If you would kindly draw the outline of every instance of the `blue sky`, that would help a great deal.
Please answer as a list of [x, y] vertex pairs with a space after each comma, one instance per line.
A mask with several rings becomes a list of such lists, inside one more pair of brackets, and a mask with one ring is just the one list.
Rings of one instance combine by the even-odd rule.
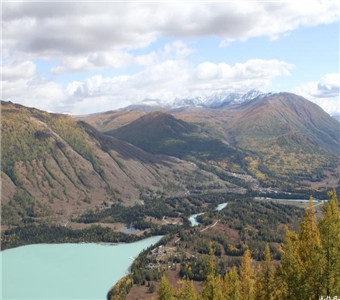
[[164, 2], [150, 2], [134, 1], [128, 2], [102, 1], [92, 2], [86, 1], [58, 2], [2, 1], [2, 99], [53, 112], [84, 114], [116, 109], [148, 99], [157, 99], [161, 102], [170, 102], [176, 98], [207, 96], [223, 91], [243, 93], [255, 88], [265, 92], [294, 92], [316, 103], [329, 113], [340, 112], [339, 103], [340, 76], [339, 71], [339, 1], [316, 1], [284, 2], [276, 1]]

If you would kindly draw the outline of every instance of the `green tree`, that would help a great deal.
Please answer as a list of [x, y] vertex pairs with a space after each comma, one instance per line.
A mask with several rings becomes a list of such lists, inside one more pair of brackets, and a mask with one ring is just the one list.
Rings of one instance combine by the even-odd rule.
[[323, 285], [327, 296], [334, 297], [340, 295], [340, 211], [337, 196], [335, 190], [328, 192], [329, 200], [324, 207], [324, 214], [322, 219], [319, 223], [319, 228], [321, 236], [321, 242], [323, 247], [325, 259], [324, 266], [324, 272]]
[[149, 285], [148, 292], [149, 293], [153, 293], [154, 292], [156, 288], [154, 283], [152, 283]]

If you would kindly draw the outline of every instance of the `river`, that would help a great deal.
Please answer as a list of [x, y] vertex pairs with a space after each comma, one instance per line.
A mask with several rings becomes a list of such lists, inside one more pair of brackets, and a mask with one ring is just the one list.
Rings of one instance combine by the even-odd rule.
[[2, 283], [2, 299], [106, 299], [107, 292], [117, 281], [127, 273], [132, 261], [142, 250], [159, 241], [162, 236], [156, 236], [133, 243], [115, 245], [87, 243], [83, 244], [41, 244], [29, 245], [6, 250], [0, 253], [0, 265], [2, 265], [2, 278], [0, 278]]
[[[200, 223], [196, 220], [197, 216], [202, 215], [205, 213], [203, 212], [201, 213], [199, 213], [191, 215], [190, 216], [188, 219], [190, 222], [192, 227], [200, 225]], [[222, 203], [218, 205], [215, 209], [217, 211], [219, 211], [223, 209], [227, 206], [228, 203], [226, 202], [224, 203]]]

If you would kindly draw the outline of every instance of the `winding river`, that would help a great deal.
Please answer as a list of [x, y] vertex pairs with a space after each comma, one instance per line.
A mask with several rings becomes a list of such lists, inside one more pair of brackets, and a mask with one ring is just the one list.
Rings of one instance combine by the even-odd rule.
[[[192, 227], [200, 225], [200, 223], [196, 220], [197, 216], [202, 215], [205, 213], [203, 212], [201, 213], [199, 213], [191, 215], [188, 219], [190, 222]], [[218, 205], [215, 209], [215, 210], [219, 211], [223, 209], [227, 206], [228, 203], [226, 202], [224, 203], [222, 203]]]

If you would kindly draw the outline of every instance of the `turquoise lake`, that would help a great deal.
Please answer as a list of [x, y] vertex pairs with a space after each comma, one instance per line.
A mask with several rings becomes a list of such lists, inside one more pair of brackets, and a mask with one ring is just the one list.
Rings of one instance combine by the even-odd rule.
[[87, 244], [41, 244], [24, 246], [0, 252], [0, 262], [2, 266], [2, 277], [1, 283], [2, 299], [106, 299], [107, 292], [117, 281], [127, 273], [133, 258], [136, 258], [140, 252], [161, 239], [161, 236], [156, 236], [147, 239], [132, 243], [114, 245], [85, 243]]

